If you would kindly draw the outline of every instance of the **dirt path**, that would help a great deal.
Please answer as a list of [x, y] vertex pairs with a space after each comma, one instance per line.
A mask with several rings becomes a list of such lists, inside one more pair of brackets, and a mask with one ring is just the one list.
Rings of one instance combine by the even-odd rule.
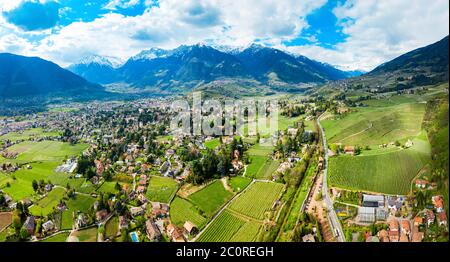
[[228, 177], [224, 177], [220, 179], [225, 189], [230, 192], [233, 193], [233, 192], [232, 188], [228, 185]]

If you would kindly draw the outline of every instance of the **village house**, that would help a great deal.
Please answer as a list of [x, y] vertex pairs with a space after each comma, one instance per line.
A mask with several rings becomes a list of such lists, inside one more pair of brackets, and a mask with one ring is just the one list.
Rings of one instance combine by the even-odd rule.
[[404, 234], [408, 236], [409, 237], [411, 233], [410, 226], [410, 221], [405, 219], [401, 221], [401, 226], [402, 234]]
[[174, 242], [184, 242], [186, 241], [180, 229], [173, 224], [169, 224], [166, 229], [167, 234], [173, 243]]
[[130, 212], [132, 217], [136, 217], [141, 215], [145, 213], [145, 207], [143, 206], [140, 206], [136, 207], [132, 207], [130, 208]]
[[355, 150], [354, 146], [345, 146], [344, 149], [344, 153], [349, 155], [353, 155], [355, 154]]
[[183, 227], [187, 233], [189, 235], [193, 235], [197, 232], [197, 228], [195, 224], [194, 224], [190, 221], [186, 221], [183, 226]]
[[440, 212], [439, 214], [438, 212], [437, 218], [438, 224], [441, 226], [445, 226], [447, 225], [447, 221], [446, 214], [445, 212]]
[[154, 222], [150, 219], [146, 221], [145, 226], [146, 224], [146, 229], [147, 237], [148, 237], [150, 241], [159, 241], [161, 236], [160, 230], [158, 228]]
[[422, 179], [416, 179], [415, 184], [416, 187], [422, 189], [426, 188], [427, 184], [427, 181]]
[[378, 232], [378, 237], [380, 240], [380, 242], [390, 242], [389, 239], [389, 235], [388, 231], [387, 231], [383, 229]]
[[102, 210], [96, 212], [95, 216], [97, 221], [101, 221], [105, 219], [108, 214], [107, 210], [106, 209], [102, 209]]
[[42, 224], [42, 228], [44, 232], [48, 232], [53, 230], [55, 227], [54, 223], [50, 220], [48, 220], [48, 221]]
[[430, 226], [433, 222], [434, 224], [435, 217], [434, 212], [432, 210], [428, 210], [426, 211], [426, 215], [427, 225]]
[[437, 213], [443, 212], [444, 211], [443, 198], [440, 196], [433, 196], [432, 198], [432, 202], [435, 208]]
[[88, 221], [86, 215], [82, 214], [79, 214], [76, 220], [75, 227], [77, 229], [84, 227], [88, 224]]
[[136, 193], [141, 194], [139, 193], [144, 193], [145, 189], [145, 187], [143, 186], [138, 186], [136, 189]]
[[126, 218], [123, 216], [119, 216], [119, 230], [121, 230], [125, 228], [125, 229], [128, 228], [128, 224]]
[[388, 234], [389, 232], [389, 238], [390, 242], [398, 242], [399, 240], [399, 236], [400, 234], [399, 229], [399, 225], [397, 219], [392, 219], [389, 223], [389, 229]]
[[315, 239], [313, 235], [312, 234], [308, 234], [304, 236], [303, 235], [302, 240], [304, 242], [315, 242]]
[[34, 234], [35, 226], [35, 218], [32, 216], [28, 216], [24, 224], [23, 223], [23, 228], [27, 231], [29, 235], [33, 235]]

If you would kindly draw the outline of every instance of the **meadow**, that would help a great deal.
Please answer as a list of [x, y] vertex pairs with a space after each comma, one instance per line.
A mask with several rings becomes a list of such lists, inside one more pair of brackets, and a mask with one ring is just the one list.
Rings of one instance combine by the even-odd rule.
[[75, 196], [69, 199], [66, 203], [67, 210], [64, 210], [61, 215], [61, 223], [60, 228], [63, 229], [71, 229], [73, 224], [73, 217], [78, 211], [82, 213], [87, 213], [90, 208], [91, 208], [95, 201], [96, 200], [92, 197], [88, 196], [79, 194], [76, 194]]
[[160, 202], [165, 203], [169, 203], [171, 199], [172, 199], [178, 188], [178, 184], [174, 179], [163, 177], [155, 176], [151, 176], [149, 181], [149, 185], [146, 192], [146, 198], [150, 201]]
[[235, 176], [237, 177], [231, 177], [229, 180], [229, 184], [231, 188], [232, 188], [234, 192], [238, 192], [245, 189], [251, 182], [251, 179], [245, 177], [239, 176]]
[[265, 146], [260, 144], [256, 144], [251, 147], [248, 151], [250, 162], [247, 167], [245, 176], [247, 177], [259, 179], [270, 179], [270, 176], [275, 172], [279, 165], [279, 162], [271, 158], [270, 155], [273, 151], [273, 146]]
[[71, 236], [77, 237], [79, 242], [97, 242], [98, 230], [96, 226], [91, 228], [81, 230], [79, 231], [75, 231]]
[[201, 215], [199, 210], [195, 206], [195, 205], [188, 201], [179, 197], [175, 197], [171, 203], [170, 208], [171, 222], [178, 226], [182, 227], [186, 221], [190, 221], [195, 224], [198, 228], [202, 228], [206, 224], [207, 220], [204, 216]]
[[50, 137], [59, 136], [61, 132], [54, 131], [50, 131], [48, 132], [41, 128], [33, 128], [25, 130], [22, 132], [11, 132], [4, 135], [0, 136], [0, 140], [9, 140], [14, 142], [20, 140], [27, 140], [33, 138], [37, 138]]
[[70, 233], [71, 232], [65, 232], [49, 237], [44, 240], [40, 241], [41, 242], [65, 242], [68, 237], [69, 237]]
[[26, 141], [21, 143], [13, 145], [6, 150], [9, 152], [14, 152], [19, 154], [16, 159], [12, 159], [7, 161], [18, 163], [24, 163], [44, 161], [58, 162], [69, 156], [75, 156], [86, 149], [87, 149], [88, 145], [82, 143], [74, 145], [71, 145], [67, 143], [55, 141], [44, 141], [38, 142], [30, 141]]
[[220, 141], [219, 138], [217, 138], [207, 141], [205, 141], [204, 144], [206, 148], [214, 150], [216, 148], [220, 145]]
[[118, 233], [119, 225], [119, 220], [117, 216], [113, 216], [115, 217], [110, 218], [105, 225], [105, 237], [111, 239], [116, 237]]
[[216, 180], [207, 186], [196, 192], [192, 194], [188, 197], [190, 201], [196, 205], [199, 209], [203, 211], [203, 214], [207, 217], [212, 217], [234, 194], [225, 189], [221, 180]]
[[64, 197], [65, 191], [65, 189], [63, 188], [56, 187], [51, 190], [47, 195], [47, 196], [43, 198], [29, 207], [29, 211], [32, 215], [37, 216], [46, 216], [51, 213], [52, 213], [55, 207], [59, 204], [60, 200]]

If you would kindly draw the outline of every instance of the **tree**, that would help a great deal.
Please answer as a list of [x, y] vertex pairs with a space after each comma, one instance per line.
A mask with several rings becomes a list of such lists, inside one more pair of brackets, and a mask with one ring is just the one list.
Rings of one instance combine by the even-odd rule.
[[29, 237], [29, 233], [28, 232], [25, 228], [21, 228], [20, 233], [19, 235], [21, 240], [24, 240], [28, 238]]
[[34, 191], [37, 192], [39, 188], [38, 182], [35, 180], [32, 181], [32, 186]]

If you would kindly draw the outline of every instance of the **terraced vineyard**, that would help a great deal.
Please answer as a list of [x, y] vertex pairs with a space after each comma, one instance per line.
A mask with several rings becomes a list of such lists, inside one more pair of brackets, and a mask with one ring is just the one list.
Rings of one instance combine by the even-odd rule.
[[382, 154], [376, 154], [364, 156], [342, 156], [330, 158], [329, 164], [330, 176], [329, 174], [330, 185], [350, 189], [370, 191], [391, 194], [407, 194], [410, 189], [410, 185], [411, 181], [417, 174], [430, 160], [430, 152], [426, 145], [419, 145], [420, 140], [414, 140], [417, 144], [409, 149], [404, 149]]
[[284, 186], [281, 184], [269, 182], [255, 182], [226, 208], [206, 229], [199, 237], [196, 241], [203, 242], [230, 242], [228, 241], [247, 242], [256, 241], [264, 221], [263, 220], [266, 212], [271, 209], [272, 205], [278, 198]]

